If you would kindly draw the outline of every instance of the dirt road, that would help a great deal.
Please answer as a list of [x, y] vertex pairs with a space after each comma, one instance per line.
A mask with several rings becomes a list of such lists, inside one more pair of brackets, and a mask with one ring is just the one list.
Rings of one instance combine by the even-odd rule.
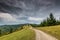
[[33, 28], [29, 28], [35, 31], [36, 35], [36, 40], [57, 40], [57, 39], [41, 31]]

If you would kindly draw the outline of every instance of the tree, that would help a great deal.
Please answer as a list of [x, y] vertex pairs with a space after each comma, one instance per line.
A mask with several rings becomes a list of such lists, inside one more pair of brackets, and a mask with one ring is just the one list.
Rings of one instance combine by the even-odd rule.
[[50, 23], [49, 21], [50, 25], [55, 25], [56, 24], [56, 20], [53, 15], [54, 14], [50, 13]]
[[47, 18], [47, 26], [50, 26], [50, 18]]
[[0, 37], [2, 33], [1, 32], [1, 28], [0, 31]]
[[13, 31], [13, 28], [10, 28], [10, 33], [14, 32]]
[[54, 20], [55, 19], [52, 13], [51, 12], [49, 18], [50, 16], [50, 20]]

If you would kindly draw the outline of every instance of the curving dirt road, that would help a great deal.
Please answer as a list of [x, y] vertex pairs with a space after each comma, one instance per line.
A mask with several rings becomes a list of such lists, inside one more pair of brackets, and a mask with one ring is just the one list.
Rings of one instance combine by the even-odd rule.
[[36, 35], [36, 40], [59, 40], [55, 38], [39, 30], [33, 28], [29, 28], [35, 31]]

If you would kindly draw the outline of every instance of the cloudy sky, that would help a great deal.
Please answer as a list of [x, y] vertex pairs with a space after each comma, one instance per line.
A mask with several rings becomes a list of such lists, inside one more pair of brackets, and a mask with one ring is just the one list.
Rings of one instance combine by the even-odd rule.
[[4, 25], [9, 24], [19, 24], [28, 23], [32, 23], [39, 24], [44, 18], [45, 20], [46, 16], [47, 18], [50, 13], [53, 13], [57, 20], [58, 18], [59, 20], [60, 14], [60, 0], [0, 0], [0, 24], [6, 24]]

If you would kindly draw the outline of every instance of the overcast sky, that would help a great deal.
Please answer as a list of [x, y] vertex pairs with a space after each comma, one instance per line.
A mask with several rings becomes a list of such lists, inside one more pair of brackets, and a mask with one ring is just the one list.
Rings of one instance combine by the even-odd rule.
[[28, 23], [32, 23], [39, 24], [43, 19], [47, 18], [50, 13], [53, 13], [57, 20], [58, 18], [59, 20], [60, 14], [60, 0], [0, 0], [0, 24], [19, 24]]

